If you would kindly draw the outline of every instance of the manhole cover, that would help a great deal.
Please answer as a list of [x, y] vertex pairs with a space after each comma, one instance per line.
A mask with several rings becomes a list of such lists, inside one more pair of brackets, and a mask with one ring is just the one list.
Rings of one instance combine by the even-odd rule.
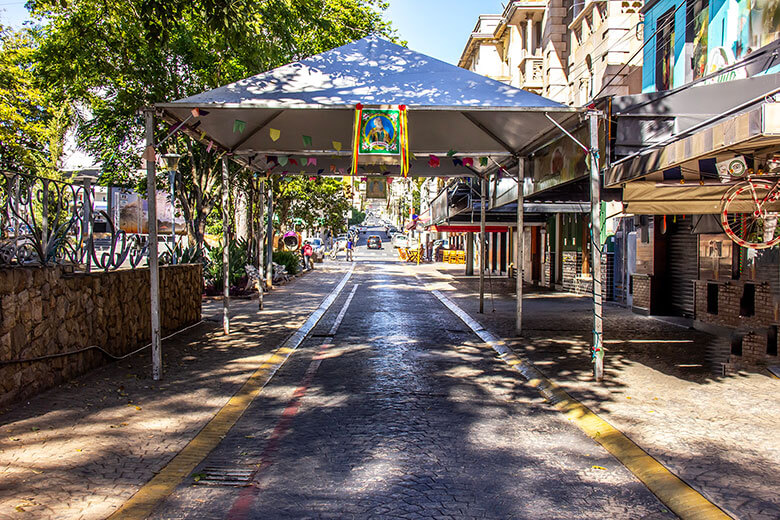
[[257, 469], [228, 467], [206, 467], [193, 475], [196, 484], [207, 485], [230, 486], [250, 486]]

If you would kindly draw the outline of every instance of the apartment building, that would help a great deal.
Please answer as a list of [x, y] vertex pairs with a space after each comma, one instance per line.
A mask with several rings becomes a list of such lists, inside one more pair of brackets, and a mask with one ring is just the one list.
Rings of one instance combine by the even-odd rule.
[[642, 45], [642, 30], [640, 19], [641, 1], [621, 0], [596, 1], [560, 0], [516, 0], [508, 3], [502, 14], [481, 14], [458, 63], [461, 67], [566, 104], [585, 105], [597, 95], [623, 95], [641, 92], [641, 55], [637, 55]]

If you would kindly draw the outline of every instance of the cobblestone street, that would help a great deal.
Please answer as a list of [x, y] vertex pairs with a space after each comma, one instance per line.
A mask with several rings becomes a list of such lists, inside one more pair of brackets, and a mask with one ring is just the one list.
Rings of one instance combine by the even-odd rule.
[[360, 264], [346, 288], [359, 285], [335, 336], [327, 336], [348, 295], [343, 294], [317, 329], [256, 400], [236, 427], [197, 471], [206, 475], [208, 468], [256, 469], [256, 487], [205, 486], [189, 478], [163, 505], [153, 518], [421, 518], [671, 518], [662, 505], [631, 473], [547, 405], [425, 289], [407, 275], [401, 263]]
[[[383, 254], [359, 254], [353, 274], [323, 317], [212, 452], [163, 501], [155, 503], [152, 519], [352, 518], [655, 518], [676, 518], [631, 472], [544, 400], [430, 292], [437, 288], [532, 361], [548, 376], [735, 518], [777, 518], [776, 477], [779, 457], [775, 437], [776, 380], [757, 373], [718, 378], [700, 363], [700, 354], [712, 337], [610, 306], [606, 311], [607, 381], [599, 387], [591, 382], [587, 357], [588, 299], [552, 293], [530, 293], [525, 299], [526, 329], [523, 340], [512, 340], [513, 300], [500, 294], [486, 300], [486, 315], [476, 313], [476, 298], [454, 267], [404, 265]], [[218, 326], [221, 302], [204, 303], [204, 323], [165, 342], [166, 379], [158, 384], [151, 380], [147, 353], [113, 364], [3, 412], [0, 429], [0, 518], [105, 518], [134, 496], [198, 434], [272, 351], [295, 331], [344, 277], [349, 264], [333, 261], [271, 293], [261, 314], [252, 300], [233, 302], [233, 334], [225, 339]]]
[[485, 327], [506, 340], [517, 353], [529, 359], [548, 377], [634, 441], [713, 502], [737, 518], [769, 520], [780, 518], [780, 497], [777, 492], [780, 482], [780, 444], [777, 436], [780, 426], [778, 417], [780, 380], [765, 372], [743, 372], [730, 376], [717, 375], [708, 362], [709, 352], [718, 346], [718, 340], [707, 334], [636, 314], [613, 304], [605, 306], [606, 374], [603, 385], [593, 384], [589, 350], [593, 307], [589, 298], [549, 292], [529, 292], [524, 297], [524, 338], [514, 338], [515, 308], [514, 295], [496, 294], [486, 296], [484, 315], [478, 314], [478, 297], [472, 281], [465, 283], [462, 266], [444, 266], [439, 264], [415, 270], [430, 286], [443, 291]]

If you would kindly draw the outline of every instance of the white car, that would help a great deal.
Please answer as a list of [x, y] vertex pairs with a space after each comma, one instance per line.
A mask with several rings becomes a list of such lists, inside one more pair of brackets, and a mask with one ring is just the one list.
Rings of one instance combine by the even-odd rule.
[[408, 237], [404, 234], [398, 233], [393, 236], [391, 242], [393, 247], [400, 248], [406, 248], [410, 247], [410, 241]]

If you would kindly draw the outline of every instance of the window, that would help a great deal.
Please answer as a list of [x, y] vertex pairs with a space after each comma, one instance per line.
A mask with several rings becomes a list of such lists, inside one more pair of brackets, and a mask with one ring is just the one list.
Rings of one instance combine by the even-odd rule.
[[707, 283], [707, 314], [718, 315], [718, 307], [719, 285], [716, 283]]
[[767, 330], [767, 347], [766, 351], [767, 355], [776, 356], [778, 355], [778, 325], [770, 325]]
[[750, 317], [755, 315], [755, 284], [751, 283], [746, 283], [743, 287], [743, 293], [740, 302], [740, 317]]
[[674, 54], [674, 9], [670, 9], [657, 19], [655, 36], [656, 42], [655, 65], [656, 71], [656, 90], [668, 90], [672, 88], [673, 80]]

